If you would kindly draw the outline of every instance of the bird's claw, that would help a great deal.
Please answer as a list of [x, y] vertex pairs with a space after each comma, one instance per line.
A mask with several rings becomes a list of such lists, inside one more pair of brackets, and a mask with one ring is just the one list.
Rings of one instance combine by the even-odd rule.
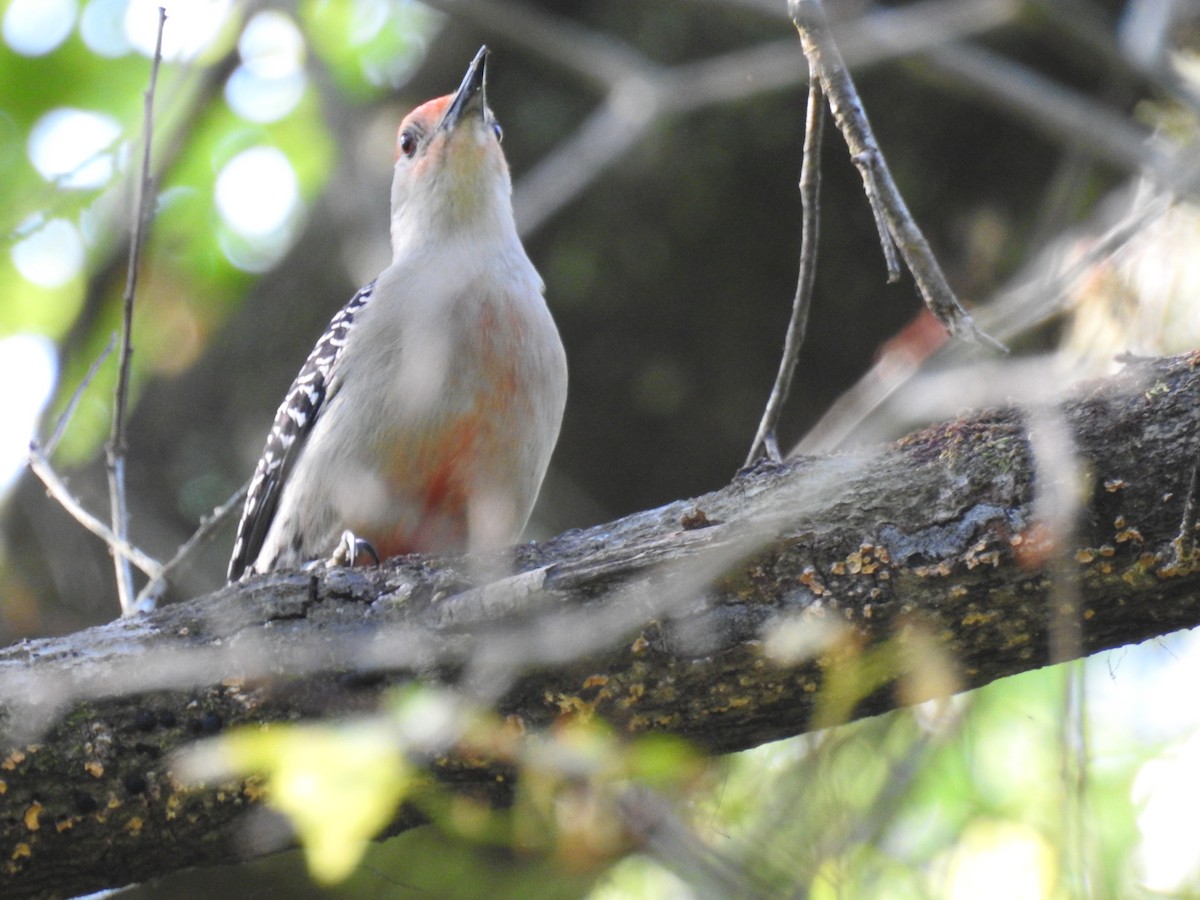
[[364, 555], [370, 558], [374, 565], [380, 565], [380, 559], [378, 553], [370, 542], [356, 536], [351, 530], [345, 530], [327, 563], [330, 566], [353, 566], [357, 564], [359, 557]]

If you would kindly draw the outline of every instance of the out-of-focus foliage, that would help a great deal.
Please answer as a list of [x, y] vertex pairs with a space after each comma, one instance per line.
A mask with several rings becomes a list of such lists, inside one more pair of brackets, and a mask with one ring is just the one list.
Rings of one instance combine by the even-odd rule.
[[[653, 733], [631, 739], [621, 738], [603, 723], [583, 715], [545, 733], [528, 734], [519, 725], [465, 705], [451, 692], [414, 686], [398, 694], [385, 713], [356, 721], [240, 729], [200, 744], [179, 761], [179, 774], [196, 781], [223, 782], [236, 776], [289, 819], [302, 846], [314, 880], [333, 886], [353, 875], [370, 842], [395, 815], [401, 802], [410, 804], [438, 827], [447, 842], [512, 851], [541, 865], [550, 864], [590, 881], [636, 846], [637, 835], [628, 810], [649, 798], [665, 811], [710, 782], [708, 763], [680, 739]], [[441, 787], [422, 772], [421, 761], [448, 753], [479, 765], [504, 766], [516, 776], [516, 797], [510, 810], [497, 810]], [[434, 870], [422, 875], [439, 883], [448, 873]], [[470, 896], [461, 883], [452, 895]]]
[[[255, 274], [276, 265], [302, 228], [311, 203], [324, 188], [335, 151], [335, 137], [324, 118], [308, 55], [317, 52], [326, 73], [362, 101], [392, 90], [418, 62], [437, 17], [412, 3], [315, 1], [302, 5], [299, 18], [282, 10], [249, 11], [236, 3], [167, 4], [163, 62], [155, 105], [153, 220], [141, 265], [133, 357], [135, 390], [148, 377], [176, 374], [192, 365], [247, 291]], [[156, 12], [153, 4], [90, 0], [75, 11], [73, 3], [62, 4], [62, 16], [79, 15], [57, 44], [33, 47], [14, 38], [26, 28], [37, 34], [35, 4], [14, 1], [4, 13], [6, 41], [0, 43], [0, 80], [5, 88], [0, 105], [0, 158], [6, 165], [0, 202], [0, 234], [6, 235], [0, 262], [0, 336], [36, 332], [67, 345], [55, 408], [60, 410], [118, 324], [132, 214], [130, 202], [141, 164], [143, 95], [148, 81]], [[107, 431], [115, 364], [101, 368], [60, 445], [62, 463], [76, 464], [91, 456]]]
[[343, 880], [355, 869], [370, 841], [391, 819], [409, 787], [412, 775], [392, 733], [377, 724], [340, 724], [328, 726], [319, 724], [243, 730], [223, 737], [213, 753], [220, 754], [225, 770], [244, 777], [261, 774], [265, 796], [272, 806], [288, 816], [305, 851], [309, 869], [316, 882], [329, 885]]
[[[1048, 668], [995, 683], [978, 691], [766, 746], [708, 763], [679, 741], [652, 735], [623, 740], [586, 715], [539, 734], [468, 707], [446, 690], [407, 689], [388, 710], [369, 721], [236, 732], [201, 745], [181, 770], [212, 779], [259, 772], [268, 801], [291, 818], [315, 877], [338, 884], [329, 896], [572, 897], [744, 896], [838, 898], [1017, 898], [1128, 897], [1150, 885], [1185, 893], [1200, 886], [1200, 854], [1179, 829], [1195, 796], [1194, 780], [1180, 769], [1195, 761], [1195, 740], [1171, 741], [1197, 727], [1193, 717], [1168, 725], [1129, 714], [1138, 689], [1115, 685], [1112, 672], [1123, 664], [1119, 653], [1086, 662]], [[497, 812], [434, 785], [412, 763], [445, 752], [510, 768], [517, 778], [513, 809]], [[436, 823], [430, 833], [402, 836], [375, 848], [361, 842], [405, 800]], [[1184, 675], [1177, 664], [1175, 672], [1129, 672], [1143, 690], [1152, 690]], [[1174, 640], [1169, 653], [1196, 643]]]

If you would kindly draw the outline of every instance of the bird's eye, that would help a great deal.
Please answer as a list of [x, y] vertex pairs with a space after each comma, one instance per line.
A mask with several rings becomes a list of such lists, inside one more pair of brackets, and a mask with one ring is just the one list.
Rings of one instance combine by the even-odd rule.
[[496, 137], [498, 142], [503, 142], [503, 130], [498, 122], [493, 121], [492, 126], [493, 131]]
[[405, 131], [400, 134], [397, 145], [400, 152], [405, 158], [411, 158], [414, 154], [417, 148], [417, 140], [411, 131]]

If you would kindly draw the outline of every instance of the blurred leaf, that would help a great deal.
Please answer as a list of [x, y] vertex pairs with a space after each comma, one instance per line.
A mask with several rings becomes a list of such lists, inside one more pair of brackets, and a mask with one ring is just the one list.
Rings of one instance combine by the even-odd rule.
[[408, 1], [384, 3], [373, 0], [310, 0], [301, 6], [301, 19], [317, 53], [324, 59], [342, 91], [361, 100], [378, 96], [401, 85], [422, 59], [427, 42], [441, 21], [441, 16], [422, 4]]
[[230, 770], [244, 775], [263, 773], [268, 803], [288, 816], [297, 832], [314, 879], [328, 885], [342, 880], [352, 873], [373, 837], [388, 823], [417, 778], [397, 746], [393, 730], [372, 723], [344, 724], [334, 725], [302, 725], [240, 730], [217, 740], [217, 748]]

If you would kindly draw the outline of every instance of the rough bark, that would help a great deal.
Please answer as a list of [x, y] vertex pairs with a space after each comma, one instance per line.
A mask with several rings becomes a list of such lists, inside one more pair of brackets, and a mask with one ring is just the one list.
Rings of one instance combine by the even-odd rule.
[[[411, 677], [448, 680], [535, 728], [567, 715], [600, 714], [628, 732], [669, 730], [716, 752], [742, 749], [848, 717], [874, 714], [952, 688], [970, 688], [1051, 662], [1143, 640], [1200, 623], [1200, 566], [1180, 530], [1200, 443], [1200, 355], [1132, 363], [1119, 376], [1089, 385], [1052, 412], [1072, 440], [1085, 487], [1069, 527], [1054, 526], [1065, 510], [1046, 506], [1056, 469], [1030, 452], [1029, 414], [1013, 408], [973, 413], [866, 453], [756, 466], [719, 491], [517, 550], [515, 559], [467, 568], [462, 561], [409, 560], [373, 570], [278, 574], [162, 610], [61, 638], [24, 642], [0, 652], [1, 719], [8, 748], [0, 757], [0, 893], [7, 897], [75, 894], [238, 857], [238, 825], [258, 796], [244, 785], [185, 790], [170, 774], [170, 752], [198, 738], [244, 723], [324, 716], [374, 708], [383, 687]], [[888, 676], [836, 698], [840, 668], [878, 645], [899, 648]], [[438, 775], [503, 802], [510, 786], [495, 770], [447, 761]], [[917, 657], [949, 660], [954, 679], [903, 678]], [[814, 653], [800, 653], [783, 636], [822, 635]], [[396, 830], [415, 821], [401, 812]]]

